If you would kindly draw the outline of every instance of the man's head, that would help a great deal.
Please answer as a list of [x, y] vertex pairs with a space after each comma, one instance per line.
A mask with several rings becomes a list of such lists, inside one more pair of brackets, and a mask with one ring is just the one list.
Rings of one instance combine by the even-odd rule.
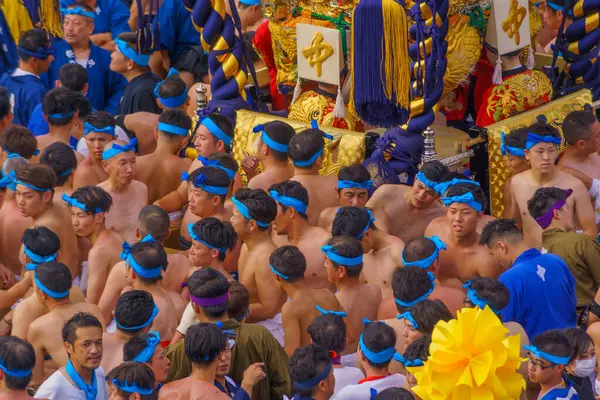
[[97, 161], [101, 161], [105, 146], [116, 138], [115, 129], [116, 123], [113, 117], [106, 111], [93, 111], [87, 118], [84, 125], [84, 134], [90, 157]]
[[155, 87], [155, 93], [159, 107], [164, 111], [171, 110], [177, 110], [184, 111], [187, 107], [189, 103], [188, 90], [186, 84], [180, 77], [178, 73], [169, 75]]
[[413, 207], [421, 209], [429, 207], [435, 201], [440, 198], [435, 189], [435, 187], [449, 171], [445, 165], [438, 161], [429, 161], [431, 162], [424, 163], [419, 172], [412, 187], [410, 202]]
[[163, 111], [159, 117], [159, 123], [157, 129], [157, 137], [159, 141], [163, 141], [178, 147], [178, 151], [187, 145], [188, 141], [188, 134], [192, 126], [192, 122], [189, 116], [185, 112], [174, 109], [168, 109]]
[[199, 323], [189, 328], [185, 337], [184, 342], [185, 352], [189, 360], [198, 368], [202, 370], [209, 368], [214, 364], [216, 364], [221, 355], [221, 353], [225, 351], [228, 344], [225, 336], [221, 328], [212, 323]]
[[95, 14], [93, 8], [82, 2], [77, 2], [72, 4], [62, 11], [63, 16], [63, 29], [65, 41], [70, 45], [83, 46], [87, 46], [90, 40], [90, 37], [94, 31], [94, 22]]
[[72, 182], [76, 167], [77, 167], [77, 159], [74, 150], [68, 145], [62, 142], [54, 142], [45, 149], [40, 158], [40, 164], [48, 166], [53, 169], [57, 179], [56, 186], [58, 187], [65, 186], [67, 183]]
[[289, 363], [289, 369], [290, 377], [293, 383], [295, 393], [305, 397], [322, 398], [328, 399], [333, 396], [335, 385], [335, 380], [329, 350], [316, 344], [313, 344], [296, 349], [290, 358]]
[[347, 167], [343, 167], [338, 174], [338, 184], [336, 192], [340, 206], [344, 207], [345, 206], [364, 207], [369, 197], [369, 190], [372, 186], [372, 182], [368, 170], [361, 164], [356, 164]]
[[307, 329], [313, 343], [316, 344], [336, 353], [336, 355], [341, 356], [345, 348], [347, 340], [346, 333], [346, 324], [341, 316], [328, 314], [325, 314], [313, 319]]
[[210, 216], [215, 214], [224, 207], [224, 203], [227, 196], [230, 184], [230, 179], [226, 172], [219, 168], [211, 166], [204, 166], [195, 170], [187, 176], [188, 186], [188, 195], [189, 209], [193, 214], [202, 218]]
[[262, 232], [267, 231], [277, 214], [277, 204], [274, 199], [261, 189], [254, 189], [240, 188], [232, 199], [235, 206], [230, 220], [239, 237], [243, 239], [252, 235], [256, 232]]
[[37, 141], [34, 135], [25, 127], [18, 125], [13, 125], [0, 133], [0, 159], [3, 163], [7, 160], [9, 156], [13, 156], [17, 155], [27, 160], [31, 159], [37, 152]]
[[430, 238], [426, 237], [419, 237], [412, 239], [407, 243], [402, 252], [402, 259], [404, 266], [413, 266], [421, 268], [431, 272], [436, 276], [439, 274], [439, 252], [446, 249], [446, 245], [436, 236]]
[[188, 257], [193, 266], [198, 267], [205, 267], [217, 264], [222, 264], [224, 261], [228, 252], [232, 251], [237, 242], [237, 234], [230, 222], [225, 222], [213, 217], [203, 218], [188, 226], [189, 232], [192, 239], [192, 244]]
[[354, 237], [346, 236], [335, 236], [328, 241], [327, 245], [321, 249], [326, 254], [325, 265], [327, 276], [329, 282], [336, 284], [349, 279], [359, 279], [363, 267], [362, 256], [363, 258], [364, 249], [360, 241]]
[[161, 243], [168, 238], [169, 232], [170, 222], [168, 213], [163, 209], [155, 205], [148, 205], [143, 207], [138, 216], [136, 232], [139, 239], [143, 239], [150, 235], [156, 242]]
[[484, 228], [481, 234], [480, 241], [480, 245], [487, 245], [490, 253], [496, 258], [497, 263], [501, 266], [504, 271], [512, 266], [514, 259], [519, 254], [512, 254], [514, 249], [523, 243], [523, 237], [521, 232], [517, 226], [515, 221], [510, 219], [498, 219], [488, 223]]
[[145, 364], [150, 367], [154, 375], [156, 382], [164, 383], [167, 379], [170, 365], [170, 361], [167, 357], [165, 351], [160, 344], [160, 337], [157, 332], [145, 332], [130, 338], [123, 346], [123, 361], [133, 361]]
[[523, 127], [519, 127], [519, 128], [512, 130], [509, 135], [505, 135], [502, 133], [501, 153], [506, 157], [505, 164], [512, 174], [516, 174], [529, 169], [529, 165], [525, 157], [525, 151], [527, 136], [527, 129]]
[[205, 117], [198, 128], [194, 141], [195, 147], [199, 155], [206, 157], [215, 152], [230, 152], [234, 136], [234, 126], [230, 119], [225, 116], [214, 113]]
[[543, 27], [550, 30], [557, 32], [563, 20], [564, 13], [564, 9], [566, 1], [564, 0], [547, 0], [543, 5], [542, 11], [542, 15]]
[[41, 226], [25, 230], [20, 242], [23, 242], [26, 265], [26, 270], [35, 270], [40, 263], [43, 263], [56, 260], [60, 247], [60, 240], [57, 234], [45, 227]]
[[41, 263], [35, 268], [34, 277], [34, 292], [42, 304], [49, 302], [53, 302], [65, 300], [68, 298], [72, 284], [72, 276], [67, 266], [57, 261], [49, 261], [51, 262]]
[[152, 323], [158, 312], [158, 309], [154, 301], [152, 296], [149, 292], [142, 290], [131, 290], [122, 294], [117, 301], [115, 309], [115, 321], [118, 330], [132, 336], [147, 332], [151, 329]]
[[248, 27], [254, 26], [256, 24], [263, 18], [263, 12], [260, 0], [237, 0], [236, 2], [239, 15], [242, 22], [243, 26]]
[[102, 161], [103, 169], [108, 173], [110, 181], [122, 187], [131, 184], [135, 176], [136, 166], [135, 141], [128, 143], [119, 140], [115, 140], [105, 145], [102, 155]]
[[277, 215], [273, 227], [278, 235], [287, 235], [297, 218], [308, 221], [307, 210], [309, 203], [309, 199], [308, 192], [300, 182], [288, 180], [272, 185], [269, 189], [270, 196], [277, 202]]
[[205, 268], [195, 271], [188, 280], [188, 286], [193, 309], [201, 320], [215, 320], [223, 318], [227, 315], [229, 300], [229, 295], [228, 293], [229, 285], [226, 278], [219, 272], [211, 268]]
[[[149, 366], [138, 362], [124, 362], [111, 370], [106, 376], [108, 388], [108, 396], [109, 400], [149, 400], [158, 398], [154, 392], [156, 379], [155, 373]], [[139, 391], [132, 391], [132, 387], [139, 389]], [[139, 392], [153, 392], [149, 394], [142, 394]]]
[[262, 131], [260, 138], [259, 145], [258, 158], [262, 161], [270, 157], [281, 162], [288, 162], [288, 148], [290, 140], [295, 134], [294, 129], [287, 123], [280, 121], [272, 121], [262, 125], [260, 125], [254, 128], [255, 131], [260, 130]]
[[166, 270], [168, 264], [167, 255], [161, 244], [152, 240], [143, 240], [131, 246], [130, 250], [124, 251], [121, 256], [126, 261], [127, 267], [127, 278], [133, 281], [138, 280], [144, 284], [155, 284], [162, 279], [162, 271]]
[[76, 63], [67, 63], [60, 68], [58, 72], [58, 79], [55, 83], [57, 87], [63, 87], [72, 91], [86, 94], [88, 90], [88, 74], [86, 68]]
[[110, 70], [118, 73], [124, 75], [135, 73], [143, 73], [149, 69], [150, 54], [141, 52], [138, 51], [138, 40], [137, 33], [133, 32], [122, 32], [115, 41], [115, 49], [111, 54]]
[[98, 186], [85, 186], [78, 189], [70, 196], [63, 196], [63, 201], [65, 201], [69, 207], [71, 215], [71, 222], [76, 235], [79, 237], [88, 237], [105, 226], [106, 213], [111, 209], [113, 203], [111, 195], [103, 189]]
[[278, 248], [270, 254], [270, 267], [272, 271], [274, 279], [280, 284], [291, 283], [304, 280], [304, 274], [306, 270], [306, 260], [302, 252], [297, 247], [289, 245], [285, 245]]
[[324, 138], [324, 132], [318, 129], [307, 129], [292, 137], [289, 143], [288, 154], [296, 168], [303, 169], [320, 169], [322, 164], [324, 147], [325, 143]]
[[558, 149], [562, 139], [558, 129], [551, 125], [541, 122], [537, 122], [527, 128], [527, 135], [525, 155], [530, 164], [532, 169], [544, 173], [548, 173], [555, 167], [555, 163], [558, 157]]
[[543, 187], [536, 190], [532, 198], [528, 200], [527, 204], [529, 213], [543, 229], [559, 228], [568, 231], [573, 231], [575, 227], [574, 222], [574, 216], [570, 206], [567, 202], [568, 197], [571, 195], [572, 191], [553, 187]]
[[75, 92], [75, 100], [77, 112], [77, 117], [74, 121], [70, 132], [70, 136], [78, 141], [84, 137], [85, 131], [85, 122], [87, 118], [92, 112], [92, 107], [89, 99], [84, 94], [79, 92]]
[[406, 346], [413, 342], [417, 339], [426, 335], [431, 335], [435, 326], [440, 320], [447, 321], [453, 319], [452, 315], [445, 304], [439, 299], [432, 300], [426, 299], [412, 306], [398, 317], [404, 318], [405, 324], [405, 328], [403, 334], [404, 341]]
[[235, 181], [235, 177], [237, 173], [239, 166], [237, 162], [231, 153], [221, 152], [211, 153], [208, 157], [199, 156], [198, 159], [201, 160], [204, 166], [214, 166], [226, 172], [230, 180], [230, 188], [233, 188]]
[[569, 340], [563, 331], [556, 329], [543, 332], [534, 337], [530, 346], [526, 346], [528, 361], [528, 377], [531, 382], [547, 386], [563, 375], [566, 366], [569, 362], [573, 353], [573, 349]]
[[569, 148], [577, 149], [577, 153], [584, 155], [588, 155], [596, 153], [600, 148], [600, 124], [597, 119], [593, 110], [589, 109], [574, 111], [566, 116], [562, 124], [562, 130]]
[[379, 370], [383, 369], [387, 370], [389, 364], [392, 360], [395, 353], [396, 333], [392, 327], [383, 322], [377, 321], [368, 321], [364, 326], [363, 331], [360, 337], [357, 355], [357, 360], [365, 369], [367, 365], [373, 368]]
[[463, 238], [468, 237], [476, 232], [478, 223], [481, 218], [486, 207], [487, 201], [484, 191], [474, 182], [473, 184], [467, 183], [461, 183], [450, 187], [442, 198], [442, 202], [447, 206], [446, 217], [447, 221], [451, 228], [451, 234], [458, 238]]
[[[429, 349], [431, 342], [431, 337], [427, 335], [416, 340], [406, 347], [405, 351], [402, 357], [403, 362], [402, 363], [404, 367], [411, 367], [422, 366], [423, 364], [428, 358], [430, 354]], [[414, 375], [408, 372], [407, 373], [406, 377], [408, 385], [412, 388], [418, 384]]]
[[413, 394], [408, 390], [404, 388], [396, 387], [392, 387], [384, 390], [378, 393], [374, 398], [374, 400], [414, 400], [415, 398]]
[[14, 115], [13, 111], [14, 101], [14, 96], [9, 92], [7, 88], [0, 86], [0, 132], [11, 126], [13, 121]]
[[62, 326], [62, 335], [64, 346], [69, 358], [73, 364], [92, 370], [98, 368], [100, 365], [103, 353], [103, 327], [99, 320], [92, 314], [83, 312], [77, 312]]
[[373, 233], [376, 229], [371, 211], [363, 207], [348, 206], [339, 208], [333, 220], [331, 235], [335, 237], [341, 235], [354, 237], [360, 240], [363, 246], [365, 253], [367, 253], [373, 248]]
[[229, 293], [229, 303], [227, 311], [229, 317], [235, 319], [239, 322], [242, 322], [248, 317], [250, 309], [249, 292], [247, 288], [243, 285], [237, 281], [230, 282]]
[[483, 309], [488, 306], [497, 314], [508, 305], [510, 298], [510, 294], [507, 287], [501, 282], [493, 278], [481, 277], [472, 277], [463, 287], [468, 289], [466, 297], [464, 299], [464, 305], [471, 308], [476, 307]]
[[37, 218], [46, 210], [52, 200], [57, 180], [55, 173], [49, 166], [39, 164], [37, 165], [25, 165], [17, 169], [16, 174], [16, 201], [19, 211], [22, 216]]
[[403, 313], [410, 307], [428, 298], [435, 288], [434, 277], [421, 268], [417, 267], [403, 267], [395, 270], [392, 279], [392, 286], [396, 307], [399, 313]]
[[25, 392], [30, 382], [32, 377], [31, 373], [35, 365], [35, 352], [32, 345], [28, 342], [15, 336], [2, 336], [0, 339], [0, 385], [12, 391], [20, 391]]
[[21, 34], [19, 39], [17, 48], [20, 62], [26, 65], [37, 75], [47, 72], [51, 63], [54, 59], [54, 49], [53, 49], [47, 32], [39, 28], [35, 28]]

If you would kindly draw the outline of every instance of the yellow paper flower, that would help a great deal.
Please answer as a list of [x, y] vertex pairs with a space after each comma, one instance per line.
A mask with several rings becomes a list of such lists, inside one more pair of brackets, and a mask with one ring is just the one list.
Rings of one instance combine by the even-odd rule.
[[407, 368], [416, 378], [418, 385], [411, 389], [423, 400], [461, 400], [465, 399], [496, 400], [519, 399], [521, 392], [525, 387], [525, 381], [518, 370], [523, 361], [520, 357], [520, 335], [505, 336], [510, 332], [487, 306], [484, 311], [478, 308], [465, 308], [457, 313], [457, 318], [446, 322], [441, 320], [434, 328], [430, 350], [430, 355], [423, 367]]

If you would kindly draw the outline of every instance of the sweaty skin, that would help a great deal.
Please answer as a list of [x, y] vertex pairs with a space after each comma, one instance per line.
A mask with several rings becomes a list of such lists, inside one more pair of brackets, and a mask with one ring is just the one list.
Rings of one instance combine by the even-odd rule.
[[125, 187], [117, 190], [110, 184], [110, 180], [98, 184], [98, 186], [107, 191], [111, 196], [113, 200], [113, 204], [110, 211], [106, 215], [106, 224], [108, 228], [112, 229], [118, 233], [128, 242], [134, 242], [136, 238], [135, 234], [135, 230], [139, 213], [143, 207], [147, 205], [148, 190], [145, 184], [135, 180]]
[[336, 196], [335, 188], [337, 187], [337, 177], [333, 176], [325, 176], [309, 174], [300, 174], [296, 173], [291, 180], [298, 181], [305, 187], [308, 192], [309, 198], [309, 204], [307, 212], [308, 220], [311, 225], [317, 225], [320, 214], [326, 208], [331, 207], [335, 207], [338, 203]]
[[385, 297], [391, 293], [391, 286], [392, 276], [397, 267], [402, 267], [402, 254], [405, 244], [402, 240], [397, 237], [378, 231], [372, 231], [372, 235], [376, 238], [377, 242], [376, 246], [370, 252], [364, 256], [364, 264], [361, 276], [361, 281], [365, 283], [372, 283], [377, 285], [381, 290], [381, 294]]
[[345, 286], [339, 286], [336, 295], [339, 302], [348, 315], [346, 322], [353, 326], [354, 332], [362, 332], [364, 324], [363, 320], [366, 318], [372, 321], [377, 320], [377, 311], [382, 299], [381, 292], [378, 286], [374, 284], [362, 284], [357, 279], [347, 281]]

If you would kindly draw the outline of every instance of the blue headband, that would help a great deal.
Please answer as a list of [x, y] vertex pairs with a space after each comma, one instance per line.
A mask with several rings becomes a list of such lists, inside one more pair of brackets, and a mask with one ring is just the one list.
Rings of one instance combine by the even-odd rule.
[[[208, 178], [203, 174], [201, 173], [197, 175], [195, 182], [190, 181], [195, 188], [201, 189], [208, 193], [216, 195], [227, 195], [229, 187], [212, 186], [203, 184]], [[190, 175], [184, 171], [181, 176], [182, 181], [187, 181], [190, 179]]]
[[427, 273], [427, 274], [429, 278], [432, 285], [432, 287], [426, 293], [410, 302], [406, 302], [401, 300], [397, 298], [395, 298], [395, 302], [399, 305], [405, 307], [410, 307], [423, 301], [427, 299], [435, 289], [435, 276], [430, 272]]
[[446, 250], [446, 244], [437, 236], [433, 236], [426, 239], [431, 240], [435, 245], [435, 249], [433, 253], [429, 256], [423, 259], [409, 262], [405, 260], [404, 255], [405, 248], [402, 253], [402, 261], [404, 266], [407, 267], [415, 266], [416, 267], [425, 268], [423, 269], [429, 268], [438, 257], [441, 250]]
[[[165, 81], [163, 80], [156, 84], [154, 91], [155, 96], [159, 99], [164, 106], [170, 108], [177, 108], [181, 106], [187, 101], [188, 95], [187, 88], [184, 88], [183, 92], [177, 96], [169, 97], [164, 97], [160, 96], [159, 92], [159, 88]], [[171, 68], [167, 74], [167, 78], [174, 75], [178, 75], [179, 73], [175, 68]]]
[[[84, 211], [91, 214], [92, 212], [86, 205], [80, 202], [76, 199], [67, 195], [68, 194], [63, 194], [62, 196], [62, 200], [70, 206], [79, 208]], [[105, 211], [99, 208], [95, 208], [95, 213], [100, 213]]]
[[564, 6], [563, 6], [556, 4], [553, 3], [547, 0], [545, 4], [556, 11], [564, 11]]
[[477, 293], [472, 287], [472, 283], [469, 279], [464, 285], [463, 283], [463, 288], [469, 289], [467, 293], [467, 296], [472, 303], [476, 306], [483, 310], [487, 305], [497, 316], [500, 312], [501, 311], [493, 309], [488, 303], [488, 302], [483, 299], [480, 298]]
[[39, 280], [37, 276], [37, 272], [34, 272], [34, 279], [38, 288], [47, 295], [55, 299], [59, 299], [64, 298], [68, 296], [70, 292], [70, 289], [63, 292], [55, 292], [51, 290], [42, 284]]
[[363, 340], [364, 332], [360, 337], [359, 343], [362, 354], [373, 364], [383, 364], [391, 361], [394, 356], [395, 352], [395, 346], [392, 346], [379, 352], [374, 352], [367, 348]]
[[285, 280], [289, 280], [289, 276], [285, 275], [280, 272], [276, 270], [272, 264], [269, 264], [269, 266], [272, 272], [276, 275], [280, 277]]
[[347, 189], [351, 188], [356, 189], [370, 189], [373, 185], [373, 181], [369, 180], [361, 182], [357, 182], [345, 180], [338, 180], [337, 188], [340, 190], [343, 189]]
[[502, 155], [505, 156], [508, 154], [518, 157], [524, 158], [525, 156], [524, 149], [505, 145], [505, 133], [501, 131], [501, 143], [500, 150]]
[[26, 263], [26, 271], [35, 271], [38, 264], [50, 262], [57, 260], [57, 253], [51, 254], [53, 255], [43, 256], [39, 255], [31, 251], [28, 247], [24, 245], [24, 252], [29, 258], [33, 263]]
[[116, 143], [112, 144], [111, 148], [103, 151], [102, 156], [102, 160], [106, 161], [115, 156], [121, 153], [125, 152], [134, 151], [135, 153], [135, 149], [137, 142], [137, 138], [133, 138], [129, 143], [125, 145], [121, 145]]
[[288, 152], [288, 145], [277, 142], [270, 138], [264, 129], [264, 124], [260, 124], [253, 127], [253, 132], [256, 133], [262, 131], [261, 139], [265, 145], [273, 150], [284, 153]]
[[248, 208], [242, 203], [234, 196], [231, 199], [240, 213], [243, 217], [249, 220], [254, 220], [257, 224], [257, 225], [261, 227], [266, 228], [270, 226], [270, 223], [267, 223], [259, 221], [252, 217]]
[[67, 8], [61, 8], [60, 11], [63, 15], [78, 15], [90, 18], [93, 20], [95, 19], [95, 13], [93, 12], [85, 11], [82, 7], [78, 6], [69, 9]]
[[118, 390], [129, 393], [137, 393], [142, 396], [149, 395], [153, 393], [153, 388], [142, 388], [138, 386], [134, 383], [128, 383], [125, 381], [119, 381], [114, 377], [111, 382]]
[[43, 193], [54, 190], [50, 188], [40, 188], [36, 186], [19, 180], [15, 180], [15, 188], [17, 184], [18, 185], [21, 185], [29, 188], [33, 190], [38, 192]]
[[416, 176], [417, 180], [418, 180], [425, 185], [428, 189], [433, 190], [437, 192], [436, 187], [440, 183], [429, 180], [422, 171], [419, 171]]
[[376, 220], [376, 218], [374, 218], [371, 210], [370, 209], [366, 209], [367, 212], [369, 216], [369, 220], [365, 227], [363, 229], [359, 234], [357, 238], [360, 239], [363, 237], [367, 230], [371, 228]]
[[401, 314], [396, 317], [398, 319], [404, 319], [409, 321], [415, 329], [418, 329], [419, 325], [418, 324], [411, 313], [409, 312], [411, 311], [405, 311], [405, 312]]
[[4, 361], [0, 358], [0, 369], [7, 375], [17, 378], [24, 378], [29, 376], [32, 374], [32, 370], [14, 370], [8, 369], [5, 365]]
[[220, 128], [217, 125], [210, 117], [204, 117], [200, 123], [206, 127], [212, 135], [216, 137], [217, 139], [222, 141], [228, 146], [230, 146], [233, 140], [233, 138], [229, 136]]
[[403, 356], [397, 353], [396, 353], [393, 358], [396, 361], [401, 363], [406, 367], [419, 367], [424, 366], [424, 362], [420, 359], [408, 360]]
[[316, 152], [312, 157], [307, 160], [303, 161], [297, 161], [293, 160], [293, 164], [299, 167], [307, 167], [313, 165], [323, 152], [324, 148], [322, 148]]
[[323, 315], [331, 315], [343, 317], [347, 317], [347, 313], [343, 311], [339, 311], [327, 310], [324, 309], [318, 305], [315, 304], [315, 308]]
[[186, 129], [173, 125], [161, 122], [158, 125], [158, 130], [174, 134], [180, 136], [187, 137], [189, 131]]
[[16, 174], [16, 170], [13, 170], [8, 174], [0, 179], [0, 188], [4, 188], [8, 187], [10, 188], [14, 183], [15, 185]]
[[554, 144], [558, 146], [562, 143], [562, 139], [559, 137], [555, 137], [550, 135], [544, 136], [537, 135], [532, 133], [528, 133], [527, 136], [526, 147], [525, 147], [528, 151], [537, 144], [541, 143], [545, 143]]
[[123, 330], [138, 330], [146, 327], [150, 325], [156, 317], [158, 315], [159, 311], [158, 307], [154, 303], [154, 307], [151, 315], [147, 321], [141, 325], [128, 327], [129, 326], [124, 326], [119, 323], [115, 317], [115, 323], [117, 327]]
[[[143, 278], [152, 279], [161, 276], [162, 272], [162, 268], [161, 266], [151, 269], [147, 269], [141, 266], [135, 259], [131, 253], [131, 246], [125, 241], [122, 246], [122, 251], [120, 257], [136, 272], [136, 274]], [[141, 242], [145, 242], [149, 241], [146, 236]]]
[[85, 121], [84, 126], [84, 136], [91, 132], [110, 134], [111, 136], [115, 136], [115, 126], [110, 125], [102, 128], [98, 128], [94, 126], [90, 123]]
[[294, 385], [299, 389], [311, 389], [315, 387], [319, 383], [327, 378], [331, 372], [332, 365], [330, 361], [325, 368], [321, 373], [310, 379], [303, 381], [294, 381]]
[[59, 174], [58, 175], [62, 177], [64, 177], [68, 176], [72, 173], [73, 169], [71, 168], [68, 169], [63, 172]]
[[39, 47], [36, 51], [32, 51], [25, 49], [21, 47], [17, 47], [18, 51], [28, 56], [35, 58], [44, 60], [48, 58], [49, 56], [54, 55], [54, 50], [51, 46], [47, 48], [45, 48]]
[[529, 351], [533, 354], [538, 358], [541, 358], [546, 360], [553, 364], [560, 365], [566, 365], [569, 363], [570, 357], [563, 357], [552, 355], [542, 351], [535, 346], [531, 345], [529, 346], [523, 346], [524, 349]]
[[443, 196], [450, 187], [460, 184], [468, 184], [480, 187], [480, 185], [478, 182], [466, 179], [457, 179], [455, 178], [450, 181], [441, 182], [436, 185], [434, 190], [438, 193], [438, 194]]
[[352, 258], [348, 258], [341, 256], [334, 252], [334, 248], [330, 245], [326, 245], [321, 247], [321, 251], [324, 252], [329, 259], [334, 262], [344, 266], [353, 266], [361, 264], [363, 261], [363, 255], [361, 254], [360, 256]]
[[291, 197], [283, 195], [274, 190], [270, 190], [269, 193], [272, 198], [278, 203], [284, 206], [289, 207], [293, 207], [297, 211], [302, 214], [306, 214], [307, 212], [308, 205], [298, 199]]
[[72, 112], [62, 113], [57, 113], [47, 114], [46, 116], [50, 118], [57, 119], [64, 119], [72, 117], [74, 115], [74, 111], [70, 111]]
[[115, 45], [126, 58], [131, 59], [135, 63], [143, 67], [148, 67], [150, 58], [150, 54], [139, 54], [134, 50], [124, 41], [122, 39], [116, 38], [114, 41]]
[[201, 155], [200, 156], [199, 154], [197, 159], [204, 165], [202, 166], [210, 166], [221, 169], [222, 170], [226, 172], [230, 179], [235, 179], [235, 174], [236, 176], [237, 171], [230, 169], [224, 167], [218, 159], [209, 160]]
[[143, 363], [149, 362], [153, 356], [157, 346], [160, 342], [160, 336], [159, 332], [155, 331], [150, 331], [146, 342], [146, 346], [132, 361]]
[[194, 223], [189, 223], [188, 226], [188, 232], [193, 240], [199, 242], [212, 249], [215, 249], [224, 254], [227, 252], [227, 249], [214, 246], [203, 240], [197, 235], [193, 229]]
[[478, 212], [482, 212], [483, 208], [482, 204], [475, 200], [474, 195], [470, 192], [465, 193], [459, 196], [449, 197], [442, 197], [442, 201], [444, 205], [449, 206], [454, 203], [463, 203], [471, 207]]
[[250, 308], [248, 308], [243, 316], [239, 317], [236, 317], [235, 319], [240, 322], [246, 317], [247, 317], [250, 311]]
[[240, 0], [240, 4], [241, 3], [248, 5], [261, 5], [260, 0]]

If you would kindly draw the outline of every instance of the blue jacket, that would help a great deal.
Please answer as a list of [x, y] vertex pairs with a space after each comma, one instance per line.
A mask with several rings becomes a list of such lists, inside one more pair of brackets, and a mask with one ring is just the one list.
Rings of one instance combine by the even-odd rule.
[[15, 102], [14, 109], [14, 124], [27, 127], [33, 111], [37, 105], [41, 104], [43, 97], [46, 93], [46, 89], [39, 77], [32, 75], [25, 75], [14, 77], [10, 76], [7, 72], [0, 77], [0, 86], [5, 86], [10, 93], [14, 95]]
[[172, 64], [175, 60], [177, 55], [183, 50], [192, 46], [196, 46], [200, 45], [200, 33], [194, 28], [191, 18], [191, 14], [183, 5], [182, 0], [164, 0], [158, 14], [160, 34], [160, 39], [162, 47], [168, 51]]
[[[131, 30], [128, 22], [130, 15], [130, 9], [120, 0], [97, 0], [95, 10], [96, 16], [94, 20], [95, 30], [94, 28], [93, 34], [105, 33], [110, 32], [113, 39], [123, 32], [130, 32]], [[61, 7], [65, 8], [75, 2], [75, 0], [61, 0], [60, 3]]]
[[2, 10], [0, 8], [0, 75], [13, 70], [17, 68], [18, 64], [18, 55], [16, 46], [8, 25]]

